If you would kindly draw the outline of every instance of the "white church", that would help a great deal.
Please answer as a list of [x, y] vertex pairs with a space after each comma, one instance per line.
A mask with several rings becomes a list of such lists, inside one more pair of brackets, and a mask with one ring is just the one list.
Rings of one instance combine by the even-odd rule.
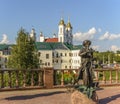
[[[32, 29], [30, 33], [30, 37], [32, 37], [35, 42], [38, 54], [39, 61], [40, 65], [40, 67], [51, 67], [55, 69], [78, 69], [80, 67], [81, 59], [79, 55], [78, 54], [82, 46], [83, 45], [73, 45], [73, 41], [72, 26], [70, 22], [70, 20], [69, 19], [66, 25], [64, 21], [62, 17], [58, 25], [58, 33], [57, 37], [55, 34], [52, 38], [45, 38], [41, 31], [39, 38], [39, 41], [35, 41], [37, 40], [36, 37], [35, 29]], [[10, 45], [5, 44], [1, 44], [0, 47], [0, 68], [7, 68], [6, 63], [10, 54]]]
[[[53, 37], [54, 38], [45, 38], [45, 37], [42, 32], [40, 33], [39, 42], [58, 42], [72, 44], [73, 37], [72, 32], [72, 27], [70, 22], [69, 19], [67, 24], [66, 25], [63, 19], [62, 17], [59, 23], [58, 30], [58, 37], [56, 37], [55, 33]], [[31, 31], [30, 36], [31, 37], [36, 41], [36, 35], [34, 27]]]
[[40, 65], [40, 67], [53, 67], [55, 69], [78, 69], [80, 67], [81, 59], [79, 55], [78, 54], [82, 46], [83, 45], [73, 45], [73, 38], [72, 29], [73, 29], [71, 24], [69, 19], [67, 24], [66, 25], [63, 18], [62, 17], [58, 25], [58, 36], [55, 35], [51, 38], [45, 38], [45, 37], [41, 31], [39, 38], [39, 42], [36, 41], [36, 36], [35, 29], [32, 29], [30, 35], [34, 40], [35, 41], [38, 52], [39, 61]]

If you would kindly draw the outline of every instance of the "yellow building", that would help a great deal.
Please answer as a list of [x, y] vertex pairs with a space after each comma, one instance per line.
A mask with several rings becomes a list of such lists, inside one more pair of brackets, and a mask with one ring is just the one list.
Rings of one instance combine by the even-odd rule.
[[6, 64], [9, 56], [10, 54], [11, 49], [11, 45], [5, 44], [0, 44], [0, 68], [2, 69], [7, 68], [7, 64]]

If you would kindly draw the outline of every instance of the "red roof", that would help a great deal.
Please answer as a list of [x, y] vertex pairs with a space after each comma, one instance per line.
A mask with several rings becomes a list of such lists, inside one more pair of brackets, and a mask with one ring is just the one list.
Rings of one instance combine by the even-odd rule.
[[47, 38], [49, 39], [45, 39], [45, 42], [58, 42], [58, 38]]

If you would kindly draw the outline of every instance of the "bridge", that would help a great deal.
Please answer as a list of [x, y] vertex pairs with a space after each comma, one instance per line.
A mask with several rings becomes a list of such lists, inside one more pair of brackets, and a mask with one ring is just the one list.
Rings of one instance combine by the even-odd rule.
[[[77, 69], [64, 69], [53, 70], [53, 68], [46, 68], [44, 69], [38, 69], [24, 70], [8, 69], [4, 70], [0, 70], [0, 104], [22, 104], [20, 103], [27, 104], [70, 104], [70, 97], [71, 93], [68, 93], [66, 87], [69, 83], [66, 83], [65, 80], [64, 75], [65, 73], [70, 74], [71, 74], [76, 71], [75, 75], [77, 75], [78, 71]], [[94, 69], [95, 73], [95, 81], [99, 82], [99, 87], [97, 91], [97, 94], [99, 98], [100, 104], [120, 104], [120, 86], [119, 88], [120, 82], [120, 70], [118, 69]], [[58, 82], [57, 78], [58, 78], [57, 74], [59, 74], [60, 72], [60, 77]]]

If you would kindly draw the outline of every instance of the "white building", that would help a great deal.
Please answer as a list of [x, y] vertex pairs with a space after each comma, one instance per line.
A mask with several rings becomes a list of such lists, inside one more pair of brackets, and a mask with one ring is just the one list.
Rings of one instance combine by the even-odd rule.
[[40, 67], [53, 67], [55, 69], [78, 69], [80, 66], [81, 60], [80, 56], [78, 56], [79, 51], [82, 46], [81, 45], [75, 46], [68, 44], [59, 42], [55, 43], [45, 42], [36, 42], [36, 45], [38, 50], [38, 54], [40, 65]]
[[6, 64], [8, 60], [8, 58], [10, 55], [11, 49], [11, 45], [1, 44], [0, 45], [0, 69], [4, 69], [7, 68], [7, 64]]
[[[54, 36], [56, 35], [54, 34], [53, 38], [47, 38], [47, 40], [41, 31], [40, 36], [40, 41], [38, 42], [36, 42], [36, 46], [38, 51], [38, 55], [40, 64], [40, 67], [53, 67], [55, 69], [78, 69], [80, 67], [81, 59], [79, 55], [78, 57], [78, 54], [82, 46], [83, 45], [73, 45], [73, 39], [72, 30], [72, 26], [69, 20], [68, 19], [68, 23], [66, 25], [63, 19], [62, 17], [61, 19], [58, 26], [58, 37]], [[33, 37], [36, 35], [32, 35]]]
[[[54, 38], [47, 38], [47, 40], [41, 31], [40, 36], [40, 42], [58, 42], [72, 44], [73, 37], [72, 34], [72, 27], [70, 22], [69, 19], [67, 24], [66, 25], [63, 19], [61, 17], [61, 19], [58, 26], [58, 39], [55, 35], [55, 33], [53, 37]], [[31, 36], [36, 36], [34, 35], [33, 35]]]

